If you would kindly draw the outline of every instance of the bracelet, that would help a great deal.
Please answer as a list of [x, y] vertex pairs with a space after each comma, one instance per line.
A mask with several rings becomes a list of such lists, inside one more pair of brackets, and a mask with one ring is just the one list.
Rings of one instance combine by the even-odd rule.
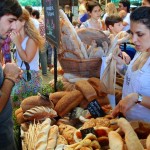
[[15, 82], [10, 78], [6, 77], [5, 79], [6, 79], [12, 82], [14, 86], [15, 84]]

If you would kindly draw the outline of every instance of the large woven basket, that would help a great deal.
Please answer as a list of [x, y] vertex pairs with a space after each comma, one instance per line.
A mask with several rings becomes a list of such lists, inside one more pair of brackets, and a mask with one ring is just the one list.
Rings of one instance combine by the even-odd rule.
[[[100, 71], [102, 60], [99, 58], [85, 59], [81, 59], [79, 55], [76, 53], [72, 51], [66, 50], [65, 49], [62, 53], [58, 54], [58, 59], [59, 61], [61, 66], [65, 73], [69, 73], [74, 74], [78, 76], [85, 77], [98, 77], [98, 79], [100, 75]], [[64, 55], [66, 53], [71, 53], [77, 57], [76, 59], [72, 58], [65, 58]]]

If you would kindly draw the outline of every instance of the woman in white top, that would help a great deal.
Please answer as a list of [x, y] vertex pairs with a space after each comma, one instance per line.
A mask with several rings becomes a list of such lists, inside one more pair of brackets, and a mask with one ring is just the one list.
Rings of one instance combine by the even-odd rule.
[[132, 13], [130, 17], [131, 21], [131, 26], [132, 40], [135, 45], [135, 47], [138, 52], [134, 58], [131, 62], [128, 67], [122, 63], [121, 59], [117, 58], [115, 58], [117, 61], [117, 67], [122, 73], [126, 71], [124, 83], [123, 88], [123, 92], [122, 99], [118, 104], [113, 111], [112, 115], [115, 116], [120, 112], [129, 120], [140, 120], [148, 122], [150, 122], [150, 41], [149, 43], [150, 35], [150, 7], [139, 7], [133, 12]]
[[80, 27], [81, 28], [92, 28], [100, 30], [104, 30], [104, 23], [102, 22], [100, 18], [101, 16], [101, 8], [100, 4], [96, 1], [88, 1], [86, 4], [86, 8], [88, 13], [90, 17], [87, 21], [82, 23]]
[[39, 32], [35, 27], [31, 19], [27, 10], [23, 9], [23, 13], [21, 17], [17, 20], [16, 25], [16, 30], [13, 31], [11, 35], [11, 39], [15, 45], [16, 47], [16, 55], [15, 53], [17, 64], [20, 68], [21, 67], [24, 72], [23, 74], [23, 78], [20, 82], [15, 85], [11, 94], [11, 98], [12, 97], [16, 95], [20, 98], [23, 98], [21, 97], [22, 95], [20, 94], [29, 92], [33, 94], [37, 94], [41, 85], [41, 79], [39, 75], [39, 48], [42, 48], [44, 43], [44, 41], [42, 37], [40, 36]]

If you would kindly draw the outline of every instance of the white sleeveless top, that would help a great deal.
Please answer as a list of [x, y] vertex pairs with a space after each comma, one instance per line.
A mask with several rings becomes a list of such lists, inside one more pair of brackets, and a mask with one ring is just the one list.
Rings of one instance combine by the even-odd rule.
[[[88, 19], [87, 21], [83, 22], [80, 27], [81, 28], [94, 28], [90, 23]], [[102, 30], [102, 23], [99, 19], [98, 21], [100, 25], [100, 29], [98, 30]], [[97, 29], [97, 28], [96, 27], [96, 29]]]
[[[39, 71], [39, 51], [38, 49], [34, 57], [30, 63], [29, 62], [30, 70]], [[17, 64], [20, 68], [22, 61], [22, 59], [20, 57], [18, 53], [18, 51], [16, 51], [16, 56]], [[27, 37], [29, 36], [25, 37], [21, 45], [23, 50], [25, 50], [27, 41], [28, 41], [29, 37]], [[25, 64], [23, 63], [21, 68], [24, 70], [26, 70]]]
[[[123, 97], [124, 97], [131, 93], [138, 93], [142, 95], [150, 97], [150, 56], [147, 61], [144, 65], [140, 70], [132, 71], [132, 67], [135, 60], [139, 57], [140, 53], [139, 53], [135, 55], [134, 59], [133, 59], [128, 67], [124, 80], [123, 91]], [[150, 109], [147, 108], [139, 104], [137, 104], [131, 108], [127, 113], [126, 116], [127, 120], [142, 120], [148, 122], [150, 122]]]

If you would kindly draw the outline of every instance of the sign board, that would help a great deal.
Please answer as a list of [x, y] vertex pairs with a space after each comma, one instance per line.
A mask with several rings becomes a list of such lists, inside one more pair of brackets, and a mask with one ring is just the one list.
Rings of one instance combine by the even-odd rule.
[[59, 0], [43, 0], [44, 9], [45, 21], [45, 32], [47, 41], [54, 45], [57, 49], [59, 46], [60, 38], [59, 38], [60, 36], [59, 29], [60, 31], [59, 26]]

